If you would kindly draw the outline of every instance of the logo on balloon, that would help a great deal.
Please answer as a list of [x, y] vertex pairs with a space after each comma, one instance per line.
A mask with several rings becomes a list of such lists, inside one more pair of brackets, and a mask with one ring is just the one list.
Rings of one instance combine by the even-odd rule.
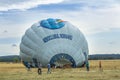
[[48, 36], [44, 38], [43, 39], [44, 44], [45, 43], [51, 40], [56, 39], [61, 39], [59, 38], [65, 39], [72, 40], [73, 36], [72, 38], [72, 35], [66, 34], [53, 34]]
[[53, 29], [58, 29], [64, 27], [65, 23], [66, 22], [60, 19], [56, 19], [50, 18], [46, 20], [42, 20], [40, 23], [40, 26], [45, 28], [55, 30]]

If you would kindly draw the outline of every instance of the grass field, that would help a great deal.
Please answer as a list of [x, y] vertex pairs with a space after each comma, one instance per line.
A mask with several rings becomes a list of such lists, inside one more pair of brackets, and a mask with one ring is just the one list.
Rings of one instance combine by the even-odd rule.
[[52, 69], [52, 73], [51, 74], [47, 74], [47, 69], [45, 68], [42, 69], [43, 72], [42, 75], [38, 75], [37, 72], [37, 68], [31, 69], [31, 71], [27, 71], [25, 67], [20, 63], [0, 63], [0, 80], [120, 80], [120, 60], [102, 60], [102, 65], [103, 71], [100, 71], [98, 67], [99, 65], [99, 61], [97, 60], [91, 60], [90, 63], [90, 70], [88, 73], [85, 68], [76, 68], [60, 69]]

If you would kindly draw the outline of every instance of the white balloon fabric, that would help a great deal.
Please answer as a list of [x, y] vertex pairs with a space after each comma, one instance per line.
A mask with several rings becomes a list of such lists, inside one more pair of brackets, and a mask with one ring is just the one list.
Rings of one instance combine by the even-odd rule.
[[40, 62], [43, 66], [47, 66], [48, 63], [52, 64], [50, 65], [62, 66], [66, 64], [70, 64], [73, 67], [78, 67], [83, 65], [88, 58], [88, 47], [87, 42], [84, 36], [77, 27], [73, 26], [73, 25], [66, 21], [64, 21], [60, 19], [56, 19], [48, 18], [50, 19], [39, 21], [39, 22], [34, 24], [26, 31], [24, 36], [22, 38], [20, 45], [20, 55], [23, 62], [26, 67], [28, 63], [28, 62], [32, 62], [32, 67], [37, 67], [37, 63]]

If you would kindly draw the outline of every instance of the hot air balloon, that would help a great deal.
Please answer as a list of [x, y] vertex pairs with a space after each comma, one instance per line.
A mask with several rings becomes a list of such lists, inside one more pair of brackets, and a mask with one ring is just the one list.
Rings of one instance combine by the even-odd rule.
[[52, 65], [59, 66], [63, 66], [67, 64], [68, 64], [72, 67], [79, 67], [86, 63], [88, 59], [88, 45], [86, 40], [84, 36], [80, 30], [76, 27], [67, 21], [62, 21], [64, 20], [58, 19], [49, 18], [45, 20], [42, 20], [34, 24], [28, 29], [26, 31], [21, 40], [20, 47], [20, 55], [24, 65], [27, 66], [28, 62], [29, 62], [33, 63], [30, 65], [33, 67], [37, 67], [37, 63], [40, 62], [45, 68], [49, 62]]

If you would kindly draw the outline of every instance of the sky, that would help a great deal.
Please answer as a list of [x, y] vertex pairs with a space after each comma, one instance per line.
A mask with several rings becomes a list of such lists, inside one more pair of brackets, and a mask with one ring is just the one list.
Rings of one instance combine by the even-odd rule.
[[27, 29], [31, 27], [31, 25], [43, 19], [52, 18], [58, 18], [63, 20], [68, 21], [79, 28], [82, 32], [86, 38], [88, 42], [89, 50], [89, 54], [120, 54], [120, 7], [120, 0], [74, 0], [0, 0], [0, 56], [11, 55], [19, 55], [20, 49], [19, 51], [19, 47], [21, 40], [21, 39]]

